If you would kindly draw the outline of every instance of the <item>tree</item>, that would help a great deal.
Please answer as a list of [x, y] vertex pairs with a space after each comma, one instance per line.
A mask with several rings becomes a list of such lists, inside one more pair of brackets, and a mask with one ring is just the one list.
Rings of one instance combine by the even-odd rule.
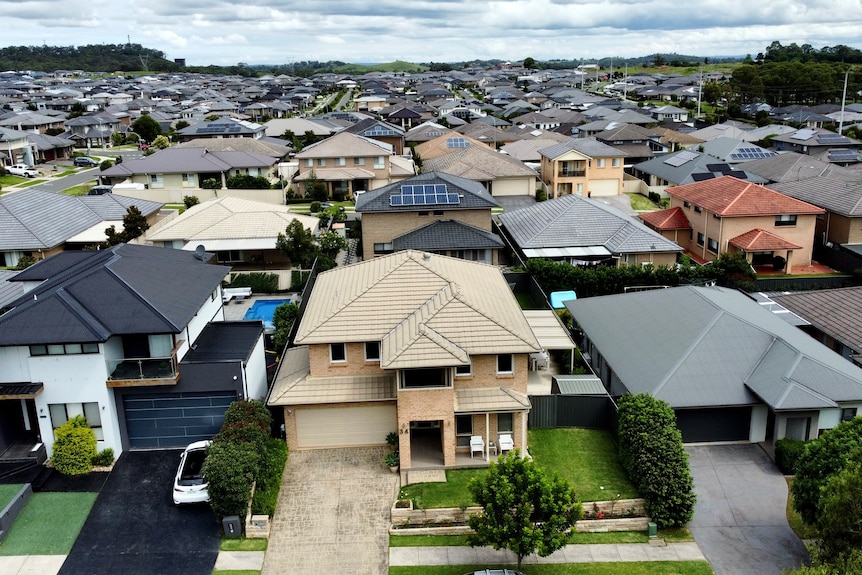
[[54, 431], [55, 439], [52, 457], [52, 462], [56, 470], [65, 475], [78, 475], [88, 473], [92, 470], [92, 459], [97, 453], [97, 441], [93, 430], [83, 415], [78, 415], [69, 419]]
[[342, 235], [335, 231], [330, 230], [320, 235], [318, 239], [319, 246], [322, 253], [330, 257], [334, 258], [340, 251], [347, 250], [348, 244], [346, 240]]
[[69, 112], [67, 118], [69, 119], [76, 118], [82, 116], [86, 113], [86, 108], [82, 102], [75, 101], [70, 107]]
[[158, 135], [152, 142], [152, 146], [160, 150], [167, 149], [170, 145], [170, 141], [166, 136], [162, 135]]
[[536, 67], [536, 62], [532, 57], [528, 57], [523, 60], [523, 64], [522, 64], [525, 69], [532, 69]]
[[234, 515], [245, 517], [251, 493], [251, 486], [260, 468], [260, 454], [256, 445], [252, 443], [236, 442], [224, 440], [213, 441], [208, 449], [202, 472], [207, 481], [211, 506], [217, 518]]
[[200, 201], [198, 197], [193, 195], [183, 196], [183, 202], [186, 208], [186, 209], [190, 208], [195, 205], [199, 205]]
[[174, 127], [176, 131], [177, 131], [181, 130], [190, 126], [189, 122], [188, 122], [184, 120], [181, 120], [177, 121]]
[[469, 517], [469, 524], [475, 533], [469, 536], [470, 545], [489, 545], [497, 549], [508, 549], [517, 555], [517, 570], [521, 570], [522, 561], [525, 556], [536, 552], [543, 557], [549, 555], [566, 544], [569, 530], [581, 516], [583, 512], [574, 490], [567, 482], [558, 476], [548, 477], [533, 461], [522, 458], [517, 449], [490, 463], [488, 474], [470, 480], [469, 488], [475, 500], [483, 509], [483, 513]]
[[288, 342], [290, 332], [299, 314], [299, 307], [296, 303], [290, 303], [279, 305], [274, 311], [273, 318], [274, 333], [273, 340], [277, 353], [284, 349]]
[[314, 240], [314, 236], [311, 230], [303, 226], [299, 220], [294, 220], [287, 226], [284, 234], [279, 233], [276, 243], [276, 248], [278, 249], [291, 260], [292, 265], [298, 265], [302, 267], [309, 268], [319, 253], [319, 249]]
[[145, 114], [133, 122], [131, 126], [135, 133], [142, 139], [148, 142], [153, 142], [162, 132], [162, 128], [158, 121]]
[[109, 246], [116, 245], [120, 243], [126, 243], [141, 236], [149, 227], [149, 225], [137, 206], [131, 205], [127, 210], [123, 218], [123, 231], [118, 233], [113, 225], [106, 229], [107, 242]]
[[326, 183], [318, 178], [314, 170], [310, 172], [309, 177], [305, 183], [305, 195], [306, 197], [316, 201], [324, 201], [328, 199], [328, 192]]
[[849, 465], [828, 479], [821, 493], [817, 524], [820, 539], [819, 546], [820, 557], [827, 561], [832, 561], [848, 553], [854, 549], [862, 549], [862, 449], [856, 448]]

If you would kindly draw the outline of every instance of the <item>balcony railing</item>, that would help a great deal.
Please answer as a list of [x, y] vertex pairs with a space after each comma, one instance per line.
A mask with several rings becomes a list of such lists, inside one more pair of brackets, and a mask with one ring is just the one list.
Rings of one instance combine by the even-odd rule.
[[586, 177], [586, 170], [562, 169], [558, 171], [558, 177]]
[[107, 387], [124, 387], [152, 385], [175, 385], [179, 378], [178, 369], [175, 352], [171, 356], [150, 358], [125, 358], [115, 359], [108, 362], [110, 374], [107, 383]]

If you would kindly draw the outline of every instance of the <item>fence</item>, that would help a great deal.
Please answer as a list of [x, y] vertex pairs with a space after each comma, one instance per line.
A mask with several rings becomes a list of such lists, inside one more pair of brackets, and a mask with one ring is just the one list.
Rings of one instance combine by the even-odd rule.
[[852, 276], [825, 276], [815, 277], [795, 276], [793, 277], [769, 278], [759, 278], [754, 282], [758, 291], [803, 291], [823, 289], [829, 289], [845, 287], [854, 283]]
[[616, 409], [612, 400], [609, 396], [549, 395], [530, 395], [529, 399], [532, 405], [528, 418], [528, 427], [532, 429], [562, 427], [575, 427], [611, 430], [615, 429]]
[[836, 270], [849, 274], [862, 267], [862, 255], [840, 248], [832, 248], [822, 245], [816, 245], [814, 249], [813, 259]]

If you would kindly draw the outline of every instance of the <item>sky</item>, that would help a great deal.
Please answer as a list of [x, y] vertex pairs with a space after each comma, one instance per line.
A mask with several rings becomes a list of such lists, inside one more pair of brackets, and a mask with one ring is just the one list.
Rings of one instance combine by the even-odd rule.
[[757, 55], [773, 41], [811, 45], [815, 48], [845, 44], [858, 49], [862, 44], [862, 0], [773, 0], [742, 2], [731, 0], [549, 0], [516, 1], [444, 0], [50, 0], [0, 0], [0, 46], [67, 46], [133, 43], [164, 52], [169, 59], [185, 58], [188, 65], [289, 64], [307, 60], [378, 63], [402, 60], [413, 62], [456, 62], [494, 59], [505, 60], [596, 59], [604, 57], [636, 57], [668, 52], [703, 57]]

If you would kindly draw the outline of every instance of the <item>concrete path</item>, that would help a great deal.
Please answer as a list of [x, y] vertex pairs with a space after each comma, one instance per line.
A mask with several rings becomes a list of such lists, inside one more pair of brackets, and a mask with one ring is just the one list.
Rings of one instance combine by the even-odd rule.
[[247, 570], [250, 571], [257, 571], [261, 570], [263, 564], [265, 551], [221, 551], [218, 556], [214, 566], [214, 570], [235, 571]]
[[62, 566], [66, 558], [66, 555], [33, 555], [29, 556], [0, 556], [0, 574], [7, 575], [56, 575]]
[[731, 445], [687, 446], [697, 499], [694, 518], [689, 527], [716, 575], [779, 575], [783, 569], [793, 569], [808, 561], [808, 554], [803, 544], [789, 527], [786, 518], [787, 487], [784, 477], [759, 446], [749, 444]]
[[[523, 564], [554, 564], [604, 562], [692, 561], [704, 561], [705, 557], [695, 542], [686, 542], [663, 545], [639, 544], [576, 544], [567, 546], [546, 557], [534, 555], [524, 558]], [[392, 547], [389, 552], [390, 566], [470, 565], [513, 565], [517, 563], [517, 558], [511, 551], [495, 550], [489, 547], [451, 546], [449, 547]]]
[[315, 575], [325, 573], [350, 573], [354, 575], [379, 575], [388, 571], [388, 545], [389, 509], [397, 494], [399, 483], [398, 475], [390, 472], [382, 463], [387, 447], [299, 451], [291, 453], [286, 466], [277, 508], [271, 526], [271, 533], [262, 571], [262, 575]]

